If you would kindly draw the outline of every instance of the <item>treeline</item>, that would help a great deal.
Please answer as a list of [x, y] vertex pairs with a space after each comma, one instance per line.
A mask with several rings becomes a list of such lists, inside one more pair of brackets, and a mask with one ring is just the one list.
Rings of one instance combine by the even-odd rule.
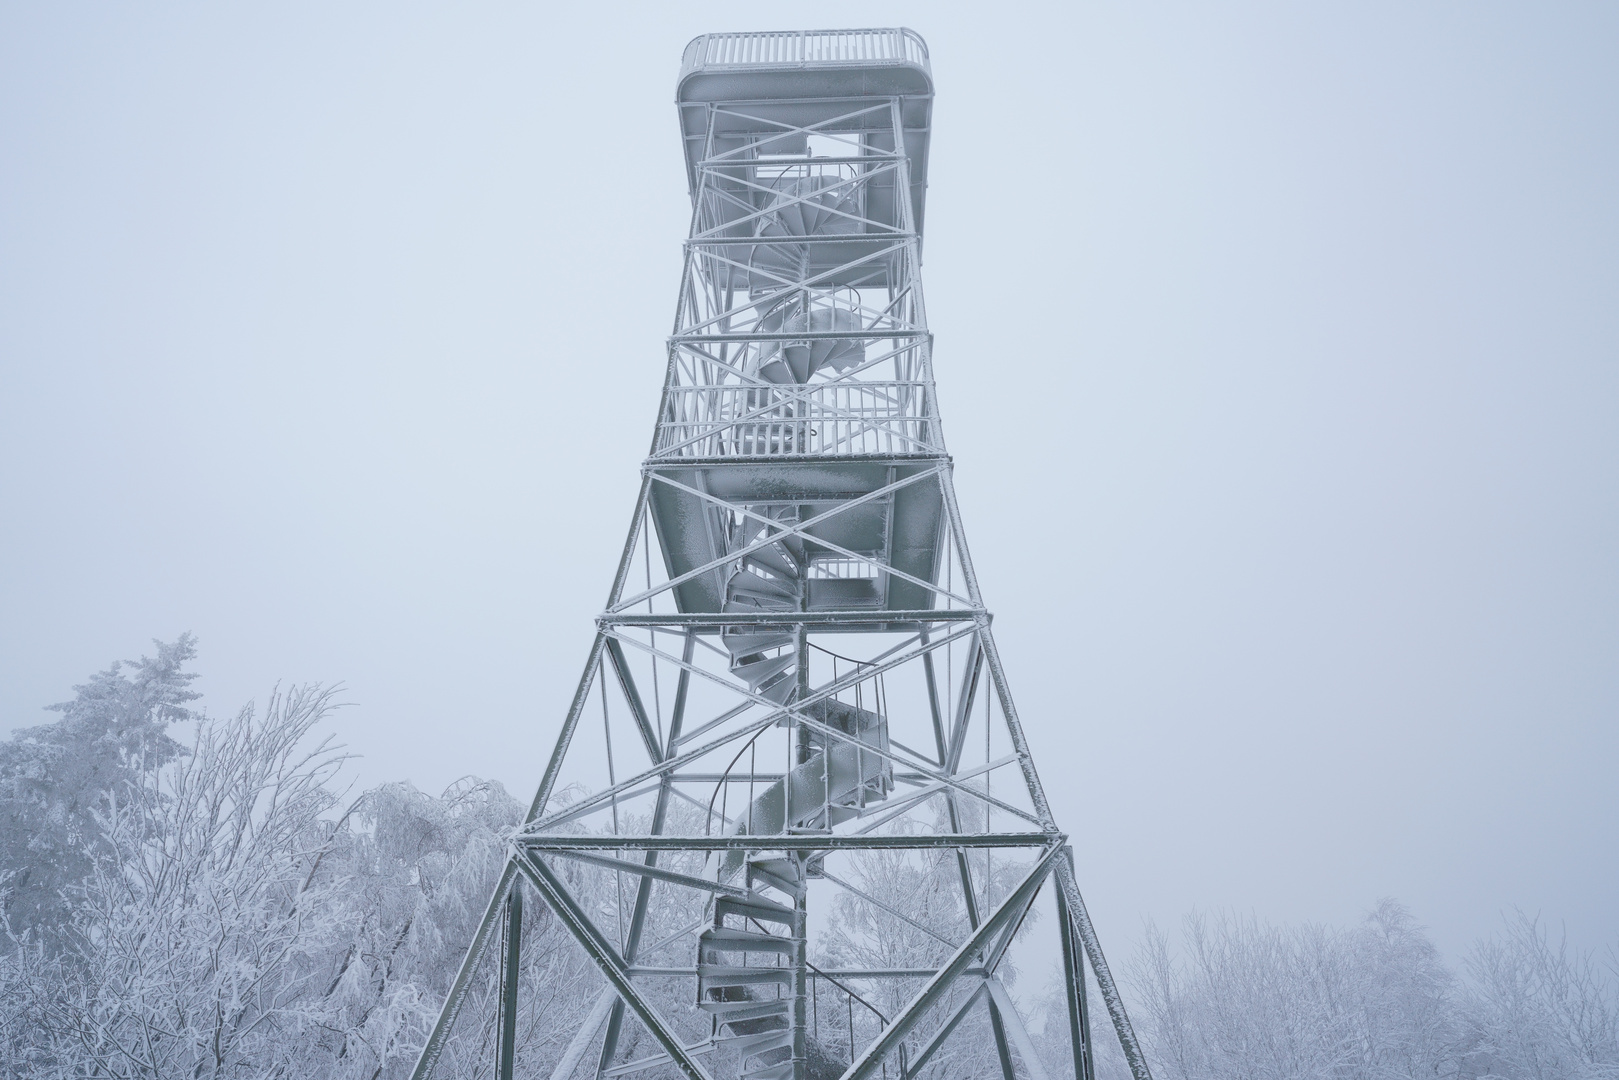
[[[433, 797], [403, 783], [346, 793], [339, 774], [345, 757], [326, 732], [336, 702], [330, 689], [292, 686], [221, 720], [195, 707], [194, 642], [186, 636], [145, 658], [93, 674], [51, 723], [23, 730], [0, 746], [0, 1074], [22, 1078], [312, 1077], [373, 1080], [407, 1075], [484, 906], [523, 807], [497, 784], [468, 779]], [[1619, 1006], [1612, 967], [1561, 947], [1538, 922], [1520, 916], [1451, 970], [1406, 911], [1386, 901], [1358, 928], [1276, 927], [1228, 917], [1190, 919], [1176, 944], [1156, 932], [1124, 967], [1133, 1014], [1159, 1080], [1385, 1080], [1424, 1077], [1590, 1080], [1619, 1078]], [[573, 1034], [598, 1019], [604, 1005], [591, 964], [541, 908], [526, 920], [521, 1071], [548, 1078], [566, 1060], [593, 1071]], [[946, 929], [962, 917], [929, 875], [876, 865], [862, 868], [903, 909]], [[937, 943], [850, 923], [827, 946], [850, 957], [879, 940], [889, 965], [927, 964]], [[486, 1002], [472, 1001], [440, 1075], [482, 1075], [494, 1035]], [[1070, 1070], [1061, 1005], [1020, 988], [1021, 1001], [1046, 1019], [1038, 1047], [1052, 1076]], [[981, 1040], [955, 1040], [928, 1064], [928, 1076], [979, 1078], [992, 1063]], [[1099, 1075], [1127, 1075], [1098, 1013]], [[835, 1077], [841, 1051], [832, 1032], [815, 1071]], [[848, 1042], [868, 1038], [851, 1017]], [[636, 1055], [633, 1031], [620, 1048]]]

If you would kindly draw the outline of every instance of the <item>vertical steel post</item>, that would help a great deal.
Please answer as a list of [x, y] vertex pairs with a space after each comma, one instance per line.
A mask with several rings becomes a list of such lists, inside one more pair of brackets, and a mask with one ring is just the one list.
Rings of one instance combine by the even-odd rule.
[[[791, 962], [793, 969], [792, 993], [793, 998], [790, 1016], [792, 1067], [793, 1080], [806, 1080], [808, 1064], [808, 990], [807, 927], [807, 888], [800, 887], [794, 894]], [[790, 857], [797, 867], [800, 885], [807, 883], [807, 856], [799, 852]]]
[[498, 1038], [496, 1072], [497, 1080], [512, 1080], [515, 1061], [518, 997], [520, 970], [523, 894], [521, 882], [515, 882], [506, 899], [500, 976], [501, 996], [498, 1026]]
[[1094, 1080], [1094, 1065], [1082, 955], [1075, 942], [1075, 931], [1065, 894], [1060, 887], [1055, 892], [1058, 915], [1072, 1052], [1077, 1080]]
[[1102, 997], [1112, 1019], [1124, 1054], [1134, 1080], [1152, 1080], [1151, 1072], [1103, 953], [1093, 925], [1090, 920], [1073, 874], [1071, 852], [1057, 863], [1056, 873], [1060, 887], [1066, 895], [1074, 925], [1096, 978]]

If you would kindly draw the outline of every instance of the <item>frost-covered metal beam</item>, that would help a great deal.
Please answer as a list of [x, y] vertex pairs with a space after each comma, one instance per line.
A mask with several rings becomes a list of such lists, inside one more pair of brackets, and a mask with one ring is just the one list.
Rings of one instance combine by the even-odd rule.
[[500, 989], [500, 1001], [497, 1026], [496, 1073], [497, 1080], [513, 1080], [516, 1052], [516, 1040], [520, 975], [523, 898], [521, 885], [514, 885], [507, 895], [505, 907], [499, 983]]
[[952, 957], [861, 1054], [852, 1061], [839, 1080], [866, 1080], [903, 1041], [927, 1012], [949, 988], [952, 982], [966, 971], [999, 931], [1011, 920], [1022, 916], [1064, 849], [1058, 844], [1046, 851], [1020, 883], [984, 921]]
[[661, 1016], [633, 983], [620, 956], [545, 864], [530, 852], [524, 851], [514, 861], [518, 869], [540, 894], [606, 977], [624, 1002], [633, 1009], [677, 1067], [691, 1080], [713, 1080], [709, 1073], [690, 1055], [676, 1033], [669, 1028]]
[[891, 834], [887, 835], [829, 834], [714, 835], [702, 836], [603, 834], [520, 836], [514, 841], [521, 849], [534, 851], [589, 850], [678, 850], [700, 852], [759, 849], [814, 852], [848, 850], [886, 850], [1038, 848], [1066, 839], [1061, 833], [1035, 832], [996, 833]]
[[493, 930], [503, 910], [505, 900], [518, 874], [514, 861], [508, 860], [456, 974], [444, 1004], [412, 1071], [412, 1080], [424, 1080], [432, 1074], [463, 1004], [471, 983], [471, 977], [493, 935]]
[[1065, 851], [1065, 857], [1059, 860], [1056, 871], [1059, 884], [1065, 894], [1074, 926], [1083, 945], [1101, 994], [1109, 1013], [1134, 1080], [1152, 1080], [1151, 1072], [1107, 963], [1074, 877], [1071, 851]]
[[1075, 940], [1075, 930], [1065, 891], [1060, 884], [1055, 893], [1061, 944], [1066, 1003], [1076, 1080], [1094, 1080], [1094, 1053], [1091, 1037], [1082, 954]]
[[852, 627], [856, 626], [916, 628], [920, 626], [975, 621], [988, 616], [982, 609], [945, 609], [889, 610], [860, 609], [844, 611], [765, 611], [751, 612], [745, 615], [708, 612], [677, 614], [620, 612], [605, 613], [598, 617], [598, 624], [604, 627], [628, 627], [715, 628], [732, 625], [767, 626]]
[[908, 1064], [908, 1068], [902, 1075], [901, 1080], [908, 1080], [919, 1075], [923, 1068], [939, 1048], [949, 1037], [966, 1017], [976, 1003], [987, 996], [987, 987], [981, 984], [963, 1000], [933, 1035], [918, 1054]]
[[1036, 1080], [1048, 1080], [1043, 1064], [1023, 1021], [1006, 989], [998, 978], [992, 977], [986, 979], [986, 987], [1012, 1037], [1027, 1070]]

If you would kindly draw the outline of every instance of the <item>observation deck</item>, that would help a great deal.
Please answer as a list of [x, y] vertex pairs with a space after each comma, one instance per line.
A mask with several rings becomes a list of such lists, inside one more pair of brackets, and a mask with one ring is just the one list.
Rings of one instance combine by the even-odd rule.
[[[706, 34], [687, 46], [676, 93], [694, 211], [659, 423], [648, 460], [649, 506], [681, 612], [750, 614], [777, 605], [804, 611], [921, 611], [935, 604], [943, 503], [933, 475], [947, 457], [938, 423], [920, 278], [920, 242], [932, 89], [926, 46], [913, 31], [902, 29]], [[727, 641], [752, 650], [757, 641], [732, 626]]]
[[[778, 128], [785, 136], [762, 149], [769, 154], [805, 154], [804, 137], [788, 132], [791, 128], [835, 131], [846, 135], [863, 132], [872, 149], [893, 151], [892, 131], [899, 126], [908, 160], [914, 228], [920, 234], [923, 218], [933, 85], [926, 44], [916, 32], [907, 28], [710, 33], [693, 39], [686, 48], [676, 89], [690, 189], [696, 199], [701, 161], [725, 156]], [[873, 100], [896, 99], [900, 124], [859, 108]], [[895, 223], [896, 210], [873, 205], [873, 219]], [[713, 115], [716, 105], [746, 106], [742, 113]]]

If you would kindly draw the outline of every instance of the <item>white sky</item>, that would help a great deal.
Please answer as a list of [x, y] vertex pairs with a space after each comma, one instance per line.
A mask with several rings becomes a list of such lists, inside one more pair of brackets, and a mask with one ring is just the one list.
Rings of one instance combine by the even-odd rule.
[[[1170, 925], [1191, 907], [1230, 906], [1271, 918], [1352, 921], [1381, 895], [1400, 896], [1454, 953], [1517, 905], [1566, 922], [1578, 943], [1614, 941], [1619, 897], [1619, 237], [1619, 8], [1599, 4], [1081, 5], [819, 4], [821, 25], [912, 25], [929, 40], [937, 86], [925, 270], [943, 407], [970, 539], [1041, 771], [1084, 863], [1082, 880], [1106, 943], [1123, 954], [1148, 916]], [[220, 6], [4, 5], [0, 28], [0, 729], [35, 723], [88, 672], [191, 629], [213, 711], [226, 713], [280, 681], [343, 681], [354, 704], [337, 719], [366, 784], [404, 777], [431, 791], [472, 772], [529, 796], [580, 668], [626, 525], [654, 413], [688, 213], [672, 99], [682, 45], [703, 30], [780, 28], [762, 5], [323, 5]]]

